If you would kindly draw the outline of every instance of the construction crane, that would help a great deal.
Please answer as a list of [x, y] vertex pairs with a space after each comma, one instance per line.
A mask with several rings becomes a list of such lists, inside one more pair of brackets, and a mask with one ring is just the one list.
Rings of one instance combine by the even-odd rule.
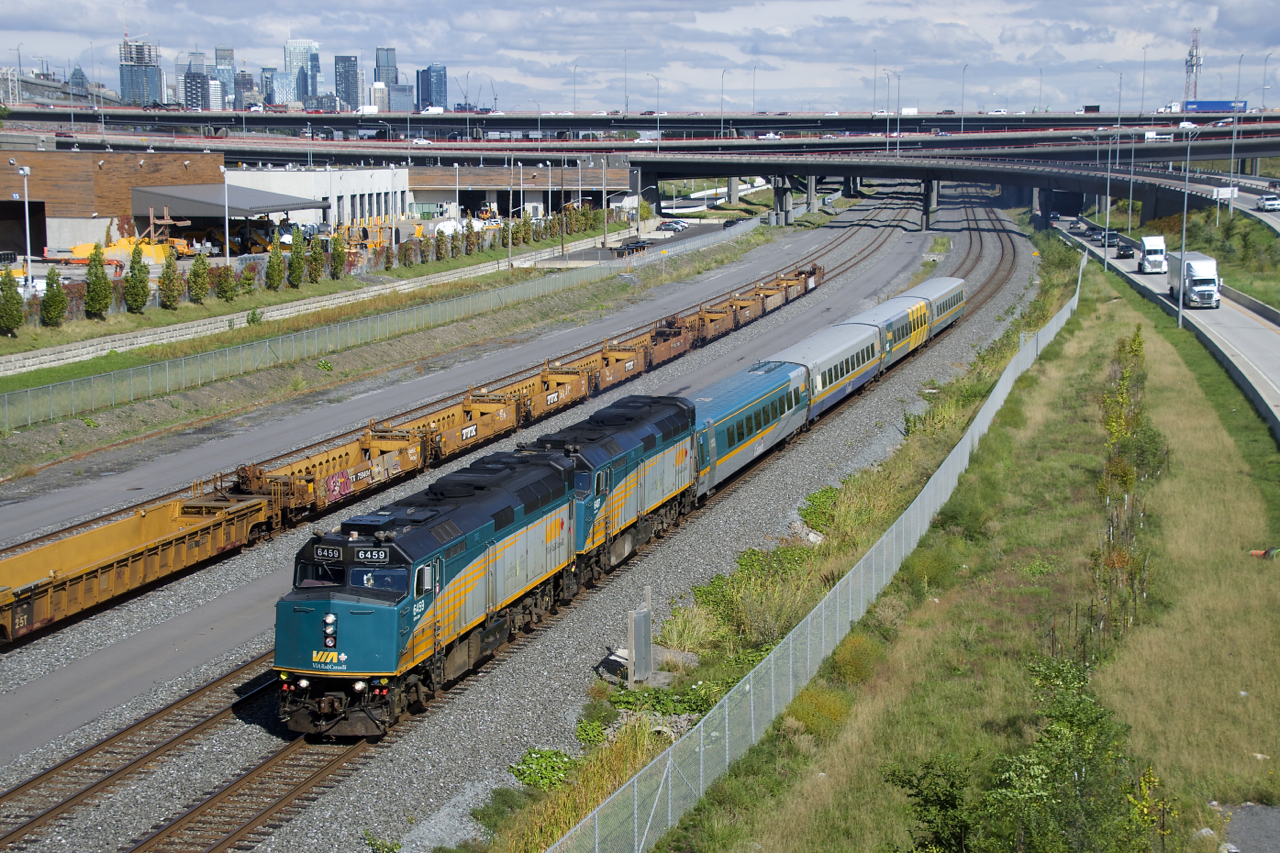
[[1203, 65], [1203, 60], [1199, 44], [1200, 28], [1193, 28], [1191, 46], [1186, 61], [1186, 78], [1184, 90], [1184, 102], [1198, 98], [1198, 77]]

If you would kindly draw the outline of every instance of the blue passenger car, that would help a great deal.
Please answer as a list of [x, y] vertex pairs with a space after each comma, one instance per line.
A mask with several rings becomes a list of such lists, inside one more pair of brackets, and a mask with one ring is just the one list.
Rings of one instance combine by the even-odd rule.
[[700, 391], [693, 401], [697, 410], [698, 426], [696, 435], [699, 473], [698, 495], [703, 496], [766, 451], [805, 426], [808, 403], [806, 374], [802, 367], [770, 359], [755, 365], [746, 371], [726, 378]]

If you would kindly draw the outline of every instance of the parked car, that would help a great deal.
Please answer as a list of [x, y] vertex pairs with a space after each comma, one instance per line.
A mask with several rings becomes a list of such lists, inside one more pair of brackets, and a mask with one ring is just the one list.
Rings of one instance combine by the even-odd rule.
[[1120, 259], [1132, 259], [1135, 255], [1135, 251], [1132, 245], [1125, 243], [1121, 243], [1116, 247], [1115, 258]]
[[731, 228], [740, 220], [736, 218], [731, 218], [725, 220], [722, 226], [723, 229]]
[[664, 221], [657, 226], [655, 230], [665, 232], [678, 232], [684, 230], [675, 223], [670, 221]]

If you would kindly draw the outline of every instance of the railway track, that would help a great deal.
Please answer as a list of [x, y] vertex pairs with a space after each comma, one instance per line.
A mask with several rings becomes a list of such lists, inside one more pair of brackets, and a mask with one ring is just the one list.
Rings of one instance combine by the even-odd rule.
[[41, 831], [74, 809], [91, 804], [118, 785], [143, 772], [170, 752], [196, 743], [246, 705], [270, 692], [275, 682], [268, 677], [272, 653], [268, 652], [151, 714], [136, 723], [70, 757], [41, 774], [0, 794], [0, 847], [25, 846]]
[[[528, 642], [628, 572], [641, 568], [660, 543], [661, 538], [643, 546], [623, 567], [600, 580], [586, 594], [561, 607], [530, 631], [504, 646], [464, 681], [434, 698], [424, 713], [409, 718], [379, 741], [313, 741], [297, 737], [239, 777], [136, 841], [131, 849], [139, 851], [213, 851], [251, 847], [372, 758], [374, 754], [468, 693], [483, 675], [519, 651]], [[39, 776], [0, 795], [0, 847], [38, 845], [41, 830], [74, 809], [91, 806], [100, 797], [171, 752], [192, 744], [243, 705], [273, 691], [275, 681], [268, 679], [233, 700], [236, 689], [269, 671], [270, 651], [117, 734], [77, 754]], [[1001, 255], [996, 271], [980, 289], [989, 297], [1007, 282], [1015, 267], [1013, 245], [996, 216], [991, 218]], [[713, 501], [719, 502], [753, 479], [758, 468], [718, 488]], [[710, 507], [709, 502], [695, 509], [682, 523], [696, 519]], [[981, 235], [962, 262], [981, 252]], [[965, 216], [977, 218], [970, 209]]]

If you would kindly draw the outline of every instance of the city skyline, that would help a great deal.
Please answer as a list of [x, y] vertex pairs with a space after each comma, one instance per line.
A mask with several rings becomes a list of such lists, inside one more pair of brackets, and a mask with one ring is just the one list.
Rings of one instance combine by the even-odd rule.
[[[1199, 27], [1204, 66], [1199, 81], [1199, 98], [1234, 98], [1239, 67], [1241, 97], [1259, 103], [1264, 70], [1274, 103], [1280, 56], [1266, 57], [1280, 41], [1280, 22], [1265, 4], [1251, 0], [1213, 5], [1147, 3], [1121, 10], [1090, 0], [1064, 7], [1041, 0], [1015, 7], [999, 0], [945, 5], [936, 2], [889, 8], [824, 0], [786, 4], [723, 2], [698, 11], [667, 4], [606, 15], [587, 6], [532, 9], [505, 3], [486, 8], [484, 14], [395, 5], [351, 19], [319, 7], [283, 20], [255, 15], [252, 29], [233, 19], [235, 1], [219, 14], [187, 9], [179, 21], [149, 19], [150, 32], [132, 37], [156, 45], [167, 68], [179, 53], [205, 52], [224, 45], [235, 50], [236, 70], [285, 69], [284, 44], [291, 39], [318, 43], [320, 92], [334, 92], [333, 65], [336, 56], [356, 56], [367, 83], [376, 79], [376, 50], [394, 49], [400, 83], [408, 83], [433, 62], [449, 67], [450, 99], [510, 110], [618, 109], [718, 110], [723, 86], [725, 110], [865, 111], [897, 105], [957, 109], [968, 109], [1074, 109], [1085, 103], [1149, 110], [1181, 97], [1192, 28]], [[19, 46], [28, 71], [42, 59], [64, 76], [78, 63], [89, 80], [118, 88], [116, 55], [124, 34], [121, 15], [74, 0], [53, 0], [54, 15], [23, 0], [4, 24], [5, 64], [15, 64]], [[424, 16], [438, 22], [422, 35], [407, 35], [404, 21]]]

